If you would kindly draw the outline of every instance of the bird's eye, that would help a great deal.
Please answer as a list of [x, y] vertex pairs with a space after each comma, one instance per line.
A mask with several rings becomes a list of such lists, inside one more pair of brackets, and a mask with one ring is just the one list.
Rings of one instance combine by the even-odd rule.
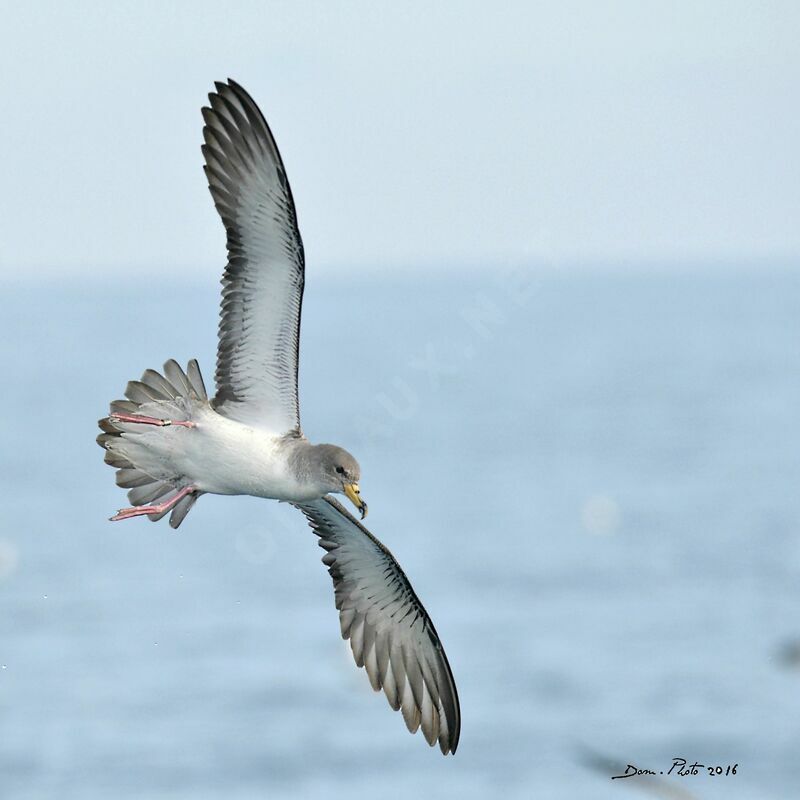
[[343, 475], [345, 474], [345, 470], [342, 466], [338, 466], [335, 468], [337, 473]]

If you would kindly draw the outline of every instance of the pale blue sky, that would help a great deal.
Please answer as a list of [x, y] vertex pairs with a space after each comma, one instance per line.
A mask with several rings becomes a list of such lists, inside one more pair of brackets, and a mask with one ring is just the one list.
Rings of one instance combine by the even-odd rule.
[[217, 274], [224, 261], [224, 238], [201, 171], [201, 107], [214, 80], [233, 76], [254, 95], [274, 129], [293, 186], [310, 268], [321, 274], [483, 266], [512, 261], [560, 265], [621, 264], [637, 269], [659, 264], [790, 262], [800, 256], [800, 4], [790, 2], [382, 3], [97, 3], [5, 3], [0, 37], [2, 184], [0, 223], [0, 276], [142, 272]]

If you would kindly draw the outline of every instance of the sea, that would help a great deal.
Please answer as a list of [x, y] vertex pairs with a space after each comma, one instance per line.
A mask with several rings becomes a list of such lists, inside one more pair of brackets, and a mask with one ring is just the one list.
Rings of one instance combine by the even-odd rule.
[[141, 519], [112, 523], [107, 518], [128, 503], [95, 442], [96, 423], [130, 380], [170, 359], [198, 358], [208, 386], [213, 386], [218, 298], [215, 276], [166, 281], [116, 273], [89, 280], [23, 274], [0, 285], [4, 336], [0, 340], [0, 797], [12, 800], [177, 800], [380, 797], [613, 799], [635, 797], [783, 800], [800, 797], [800, 274], [794, 265], [563, 271], [520, 266], [457, 272], [309, 277], [303, 316], [300, 387], [303, 430], [312, 441], [342, 444], [360, 460], [368, 527], [397, 557], [437, 627], [458, 685], [463, 721], [459, 751], [446, 758], [413, 735], [355, 665], [339, 630], [332, 589], [316, 538], [292, 506], [245, 497], [203, 496], [178, 531]]

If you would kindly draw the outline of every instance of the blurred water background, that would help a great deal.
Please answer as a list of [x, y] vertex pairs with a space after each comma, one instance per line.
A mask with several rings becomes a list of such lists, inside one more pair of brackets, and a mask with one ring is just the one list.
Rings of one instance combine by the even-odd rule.
[[199, 357], [209, 387], [213, 380], [218, 286], [203, 276], [195, 285], [109, 281], [4, 284], [0, 442], [0, 796], [22, 800], [390, 797], [612, 798], [648, 795], [657, 784], [644, 778], [631, 793], [602, 760], [662, 770], [678, 755], [708, 765], [739, 764], [736, 776], [669, 778], [667, 787], [700, 798], [793, 798], [800, 794], [800, 278], [789, 270], [563, 275], [502, 269], [480, 278], [309, 280], [303, 317], [301, 395], [303, 426], [311, 440], [342, 443], [360, 459], [371, 527], [403, 565], [443, 638], [460, 691], [464, 726], [458, 754], [446, 759], [406, 732], [401, 717], [373, 692], [339, 637], [331, 587], [314, 537], [294, 508], [249, 498], [202, 497], [179, 532], [141, 520], [110, 525], [106, 518], [126, 502], [94, 441], [97, 420], [129, 380], [169, 358]]

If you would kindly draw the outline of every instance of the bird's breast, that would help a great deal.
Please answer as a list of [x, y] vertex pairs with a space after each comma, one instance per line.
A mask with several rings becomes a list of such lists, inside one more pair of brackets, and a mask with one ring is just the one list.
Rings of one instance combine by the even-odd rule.
[[186, 433], [186, 474], [192, 476], [197, 487], [203, 491], [220, 494], [243, 494], [276, 499], [303, 499], [303, 488], [293, 476], [286, 455], [286, 448], [282, 436], [245, 425], [226, 418], [209, 409], [198, 421], [198, 427]]

